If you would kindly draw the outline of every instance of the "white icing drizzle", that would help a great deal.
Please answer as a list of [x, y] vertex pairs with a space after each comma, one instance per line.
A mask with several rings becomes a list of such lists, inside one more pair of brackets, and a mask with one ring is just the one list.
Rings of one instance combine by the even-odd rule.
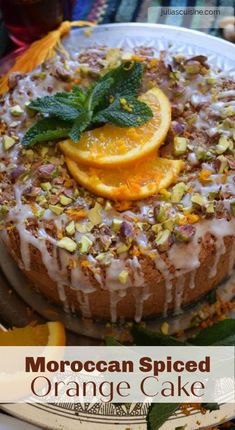
[[116, 290], [110, 290], [110, 304], [111, 322], [113, 323], [117, 322], [117, 306], [118, 304], [126, 294], [127, 293], [127, 289], [125, 287], [124, 289]]
[[235, 240], [232, 245], [232, 249], [229, 257], [228, 274], [230, 275], [232, 274], [235, 262]]
[[172, 287], [173, 287], [171, 278], [171, 274], [167, 265], [165, 261], [161, 258], [159, 254], [158, 254], [155, 260], [155, 265], [156, 269], [160, 271], [160, 272], [163, 276], [165, 281], [165, 290], [166, 290], [164, 307], [163, 316], [167, 316], [168, 306], [170, 305], [168, 304], [172, 302]]
[[209, 278], [213, 278], [217, 274], [218, 264], [222, 255], [226, 252], [226, 249], [223, 236], [222, 237], [217, 235], [216, 237], [215, 244], [216, 249], [215, 252], [215, 257], [214, 262], [212, 266], [209, 271]]
[[88, 292], [84, 293], [83, 291], [77, 291], [77, 295], [76, 295], [78, 302], [80, 306], [80, 310], [84, 318], [90, 318], [91, 316], [91, 312], [89, 298], [89, 294]]
[[190, 273], [189, 287], [191, 290], [194, 289], [196, 284], [195, 285], [195, 280], [197, 271], [196, 269], [194, 270]]
[[175, 315], [179, 314], [182, 310], [181, 307], [183, 298], [184, 286], [184, 277], [178, 277], [176, 282], [175, 291], [175, 300], [174, 313]]

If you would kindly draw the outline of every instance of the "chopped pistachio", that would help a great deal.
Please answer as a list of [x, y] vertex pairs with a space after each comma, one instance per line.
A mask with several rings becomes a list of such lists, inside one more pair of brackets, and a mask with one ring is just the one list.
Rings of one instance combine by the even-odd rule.
[[124, 271], [121, 271], [118, 277], [119, 281], [123, 284], [127, 284], [126, 283], [128, 279], [129, 274], [127, 270], [122, 270]]
[[9, 211], [9, 207], [8, 206], [4, 204], [5, 205], [0, 205], [0, 215], [6, 215]]
[[105, 211], [108, 211], [112, 209], [112, 203], [111, 205], [110, 201], [106, 201], [105, 207]]
[[96, 258], [97, 261], [103, 261], [106, 255], [107, 254], [103, 252], [103, 253], [98, 254], [95, 258]]
[[209, 202], [209, 203], [206, 209], [206, 212], [210, 214], [210, 213], [214, 213], [215, 212], [214, 207], [214, 202], [213, 201]]
[[188, 225], [176, 226], [174, 230], [175, 236], [177, 240], [185, 242], [189, 242], [194, 237], [196, 230], [196, 229], [193, 225], [189, 224]]
[[195, 74], [199, 73], [201, 66], [199, 62], [198, 61], [190, 60], [184, 65], [184, 67], [185, 71], [189, 74]]
[[144, 229], [144, 224], [146, 223], [142, 222], [137, 222], [136, 225], [142, 232]]
[[165, 244], [168, 239], [169, 239], [171, 232], [168, 230], [164, 230], [160, 232], [159, 233], [156, 238], [155, 241], [156, 245], [161, 245]]
[[40, 151], [40, 155], [42, 156], [43, 159], [45, 157], [49, 150], [49, 148], [45, 146], [43, 146]]
[[130, 246], [128, 246], [124, 244], [123, 244], [119, 246], [116, 251], [117, 253], [118, 254], [122, 254], [120, 253], [127, 252], [129, 250]]
[[83, 236], [79, 242], [78, 243], [79, 249], [82, 254], [84, 254], [88, 253], [88, 252], [91, 247], [93, 243], [91, 239], [90, 240], [87, 236]]
[[24, 153], [27, 157], [28, 158], [34, 159], [35, 153], [32, 149], [28, 149], [24, 151], [26, 152]]
[[196, 153], [197, 158], [199, 161], [202, 160], [208, 160], [206, 159], [210, 158], [207, 151], [203, 148], [202, 147], [198, 147]]
[[164, 221], [162, 225], [164, 230], [165, 229], [166, 229], [170, 231], [171, 232], [172, 232], [174, 227], [174, 223], [172, 219], [167, 219], [169, 220]]
[[47, 204], [47, 199], [43, 196], [40, 195], [36, 197], [36, 202], [40, 204], [41, 205]]
[[76, 188], [74, 191], [73, 197], [74, 197], [75, 200], [79, 195], [79, 190]]
[[163, 222], [166, 218], [166, 213], [165, 206], [161, 205], [162, 206], [156, 206], [154, 209], [154, 216], [157, 222]]
[[174, 149], [175, 155], [183, 155], [186, 151], [187, 149], [188, 139], [187, 139], [183, 137], [175, 136], [174, 141]]
[[168, 335], [169, 331], [169, 325], [166, 321], [161, 325], [160, 329], [162, 333], [162, 334], [167, 335]]
[[37, 72], [39, 73], [34, 73], [33, 76], [34, 79], [45, 79], [47, 75], [46, 72]]
[[10, 107], [10, 109], [9, 109], [12, 116], [18, 117], [22, 115], [24, 111], [23, 110], [19, 105], [15, 105], [15, 106]]
[[87, 233], [91, 231], [93, 227], [93, 224], [91, 222], [87, 222], [81, 223], [77, 222], [75, 226], [77, 231], [81, 233]]
[[222, 174], [225, 170], [228, 164], [228, 160], [227, 159], [224, 155], [221, 155], [216, 158], [220, 161], [220, 166], [218, 172], [220, 174]]
[[154, 233], [158, 234], [162, 229], [162, 228], [161, 224], [155, 224], [150, 228], [152, 229]]
[[51, 183], [47, 182], [43, 183], [40, 184], [42, 185], [40, 185], [42, 189], [43, 190], [48, 192], [50, 191], [52, 187]]
[[71, 221], [66, 227], [65, 229], [67, 234], [72, 235], [75, 233], [75, 222], [73, 221]]
[[116, 232], [120, 231], [121, 226], [123, 221], [119, 219], [114, 218], [112, 222], [112, 227], [111, 225], [112, 230]]
[[16, 141], [14, 138], [7, 135], [4, 135], [3, 138], [3, 147], [6, 152], [8, 150], [15, 145]]
[[61, 195], [60, 198], [60, 203], [64, 206], [66, 206], [72, 203], [72, 199], [68, 197], [64, 196], [66, 195]]
[[67, 237], [63, 237], [62, 239], [57, 242], [57, 246], [66, 250], [72, 253], [73, 252], [76, 250], [77, 246], [76, 242], [71, 239], [72, 238]]
[[54, 213], [57, 215], [61, 215], [62, 214], [64, 209], [58, 205], [49, 205], [49, 209]]
[[19, 121], [14, 121], [10, 123], [10, 127], [13, 128], [17, 127], [19, 123]]
[[172, 188], [171, 198], [171, 202], [174, 203], [179, 203], [183, 197], [185, 193], [186, 189], [186, 186], [184, 182], [181, 182], [177, 184]]
[[41, 209], [36, 212], [36, 216], [37, 218], [41, 218], [44, 214], [45, 210], [43, 209]]
[[217, 145], [216, 146], [216, 153], [219, 154], [223, 154], [228, 149], [229, 149], [231, 141], [226, 137], [225, 136], [221, 136]]
[[200, 206], [205, 206], [207, 202], [207, 201], [206, 197], [201, 195], [202, 194], [196, 193], [192, 195], [191, 198], [192, 203], [198, 204]]
[[214, 77], [208, 77], [207, 76], [206, 81], [209, 85], [212, 85], [216, 83], [216, 78]]
[[232, 107], [231, 105], [227, 107], [224, 113], [226, 117], [233, 116], [235, 115], [235, 111], [233, 107], [233, 105]]
[[96, 202], [94, 207], [93, 208], [89, 210], [88, 214], [88, 218], [93, 225], [96, 225], [101, 223], [102, 221], [102, 214], [101, 216], [102, 206], [98, 203]]
[[230, 207], [232, 215], [235, 217], [235, 201], [234, 201], [230, 203]]
[[170, 201], [171, 197], [171, 193], [165, 189], [161, 189], [159, 192], [161, 199], [162, 200], [166, 201]]

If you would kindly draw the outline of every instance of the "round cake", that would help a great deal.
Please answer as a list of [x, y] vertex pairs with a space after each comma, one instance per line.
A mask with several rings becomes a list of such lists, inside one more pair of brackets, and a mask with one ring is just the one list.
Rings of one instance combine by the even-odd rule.
[[[234, 266], [235, 234], [235, 163], [234, 158], [235, 82], [220, 70], [211, 66], [204, 54], [186, 58], [181, 54], [164, 51], [157, 52], [152, 48], [142, 46], [127, 52], [123, 49], [100, 46], [92, 46], [84, 51], [74, 54], [69, 58], [59, 53], [29, 74], [13, 73], [9, 78], [9, 91], [0, 98], [0, 220], [0, 237], [32, 285], [50, 300], [62, 304], [66, 310], [79, 314], [85, 318], [108, 320], [114, 322], [118, 320], [140, 320], [162, 315], [181, 312], [184, 307], [198, 300], [217, 286], [231, 274]], [[31, 147], [24, 147], [21, 142], [24, 135], [41, 114], [33, 115], [28, 106], [33, 99], [63, 91], [69, 92], [74, 83], [85, 89], [107, 71], [127, 60], [142, 62], [145, 66], [140, 95], [152, 88], [160, 88], [170, 101], [172, 114], [171, 124], [163, 145], [159, 148], [159, 156], [171, 160], [184, 160], [184, 167], [170, 186], [147, 198], [133, 201], [109, 199], [92, 193], [78, 183], [70, 173], [59, 145], [54, 142], [44, 142]]]

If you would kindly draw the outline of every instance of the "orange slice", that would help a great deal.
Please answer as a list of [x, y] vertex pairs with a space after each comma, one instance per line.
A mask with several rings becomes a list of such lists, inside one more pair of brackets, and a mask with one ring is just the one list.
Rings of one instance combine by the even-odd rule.
[[0, 346], [64, 346], [66, 342], [65, 330], [63, 324], [59, 322], [48, 322], [48, 323], [41, 325], [34, 326], [30, 325], [22, 328], [15, 328], [11, 330], [7, 331], [0, 330]]
[[163, 142], [170, 126], [171, 118], [171, 108], [169, 100], [161, 90], [157, 88], [153, 88], [138, 98], [150, 106], [153, 112], [153, 118], [142, 126], [135, 128], [126, 128], [115, 126], [111, 124], [106, 124], [103, 126], [83, 133], [79, 142], [75, 143], [69, 139], [60, 142], [60, 147], [64, 154], [79, 163], [100, 167], [122, 166], [144, 157], [158, 148]]
[[66, 162], [71, 175], [83, 186], [95, 194], [114, 200], [136, 200], [148, 197], [167, 187], [176, 180], [177, 176], [182, 168], [184, 163], [180, 160], [173, 160], [155, 157], [149, 157], [145, 160], [141, 160], [130, 167], [115, 169], [104, 169], [91, 167], [79, 164], [67, 157]]

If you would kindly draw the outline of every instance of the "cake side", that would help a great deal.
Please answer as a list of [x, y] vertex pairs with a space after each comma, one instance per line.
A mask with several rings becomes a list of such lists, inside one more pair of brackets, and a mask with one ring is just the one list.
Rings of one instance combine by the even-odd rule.
[[[1, 161], [0, 166], [1, 237], [20, 267], [40, 291], [51, 299], [63, 303], [65, 307], [80, 312], [84, 316], [116, 320], [122, 318], [138, 320], [173, 311], [178, 312], [182, 306], [198, 299], [231, 273], [234, 265], [234, 233], [235, 229], [234, 188], [234, 104], [235, 82], [218, 70], [210, 68], [204, 55], [186, 59], [181, 55], [172, 56], [165, 52], [155, 59], [156, 52], [143, 47], [131, 54], [134, 62], [137, 58], [147, 64], [142, 90], [158, 85], [168, 96], [172, 105], [173, 120], [165, 144], [161, 149], [161, 155], [168, 158], [182, 158], [185, 162], [185, 169], [174, 186], [153, 197], [137, 202], [115, 202], [92, 195], [77, 184], [68, 173], [62, 154], [54, 144], [42, 144], [33, 149], [23, 149], [20, 143], [24, 133], [35, 120], [26, 105], [34, 97], [71, 89], [72, 82], [85, 87], [110, 67], [115, 52], [115, 65], [128, 55], [121, 50], [113, 50], [103, 47], [93, 47], [69, 60], [58, 56], [30, 74], [23, 76], [15, 75], [10, 78], [12, 90], [1, 100]], [[70, 246], [76, 243], [76, 250]]]

